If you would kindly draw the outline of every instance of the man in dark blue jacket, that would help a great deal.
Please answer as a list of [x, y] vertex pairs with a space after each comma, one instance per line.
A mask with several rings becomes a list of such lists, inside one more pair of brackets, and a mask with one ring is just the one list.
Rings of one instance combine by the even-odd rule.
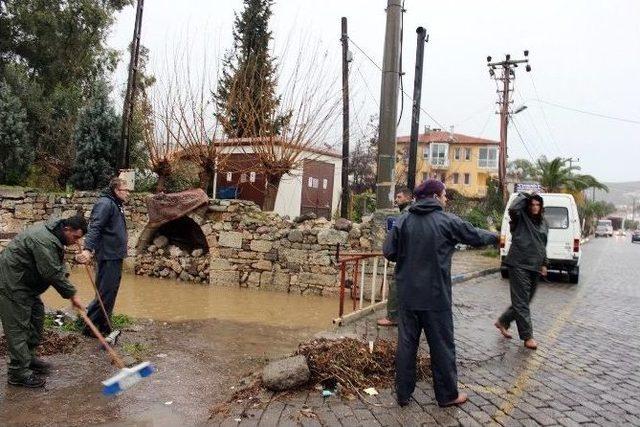
[[415, 388], [416, 378], [416, 357], [421, 333], [424, 329], [430, 351], [433, 382], [436, 400], [440, 406], [459, 405], [467, 400], [466, 394], [458, 392], [453, 320], [452, 313], [451, 260], [457, 243], [461, 243], [473, 246], [496, 244], [498, 240], [497, 234], [478, 229], [454, 215], [443, 211], [447, 199], [444, 183], [434, 179], [427, 179], [414, 190], [416, 202], [398, 220], [387, 236], [383, 249], [386, 258], [396, 263], [395, 272], [399, 301], [399, 326], [396, 362], [396, 390], [398, 403], [402, 406], [407, 405]]
[[[128, 200], [129, 191], [124, 180], [115, 178], [110, 181], [109, 186], [101, 195], [92, 209], [88, 231], [84, 241], [84, 249], [78, 257], [78, 262], [85, 263], [95, 257], [97, 263], [96, 282], [99, 294], [103, 302], [108, 315], [111, 316], [115, 303], [120, 284], [123, 259], [127, 256], [127, 231], [123, 204]], [[94, 299], [88, 308], [88, 315], [104, 335], [108, 335], [112, 332], [110, 328], [110, 322], [105, 317], [98, 301]], [[85, 335], [92, 335], [89, 331], [85, 330]]]

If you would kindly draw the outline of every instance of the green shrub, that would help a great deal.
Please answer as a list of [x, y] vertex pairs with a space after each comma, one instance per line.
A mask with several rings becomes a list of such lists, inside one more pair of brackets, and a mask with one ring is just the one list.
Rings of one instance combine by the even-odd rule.
[[354, 222], [361, 222], [363, 217], [375, 211], [376, 209], [376, 198], [374, 193], [368, 190], [362, 193], [352, 195], [351, 202], [351, 220]]

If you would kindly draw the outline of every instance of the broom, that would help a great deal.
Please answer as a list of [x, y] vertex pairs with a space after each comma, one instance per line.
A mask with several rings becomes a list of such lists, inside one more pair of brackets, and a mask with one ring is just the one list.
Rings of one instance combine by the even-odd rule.
[[84, 310], [76, 308], [77, 312], [108, 353], [114, 363], [120, 370], [117, 374], [102, 382], [103, 386], [102, 393], [107, 396], [115, 395], [129, 388], [140, 381], [144, 378], [149, 376], [155, 372], [155, 367], [149, 362], [143, 362], [130, 368], [127, 367], [122, 359], [114, 349], [107, 343], [105, 339], [88, 317]]

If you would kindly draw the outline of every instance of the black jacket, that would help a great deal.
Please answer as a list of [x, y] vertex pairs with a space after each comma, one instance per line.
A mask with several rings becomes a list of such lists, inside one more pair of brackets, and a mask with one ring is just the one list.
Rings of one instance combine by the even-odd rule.
[[95, 252], [97, 260], [113, 260], [124, 259], [127, 255], [127, 232], [123, 203], [109, 191], [102, 193], [92, 210], [87, 234], [85, 240], [84, 247]]
[[401, 215], [394, 227], [387, 235], [383, 248], [384, 255], [390, 261], [396, 262], [395, 272], [400, 308], [411, 310], [450, 310], [452, 301], [451, 294], [451, 260], [457, 243], [461, 243], [473, 246], [480, 246], [497, 243], [498, 238], [497, 234], [479, 229], [452, 214], [444, 212], [441, 204], [436, 199], [425, 199], [417, 202]]
[[508, 211], [510, 216], [511, 245], [508, 253], [505, 259], [505, 264], [511, 267], [515, 267], [524, 269], [535, 272], [540, 271], [541, 266], [548, 264], [546, 253], [546, 248], [548, 237], [548, 225], [543, 217], [541, 222], [537, 224], [531, 219], [527, 211], [528, 207], [528, 201], [531, 196], [521, 193], [513, 201]]

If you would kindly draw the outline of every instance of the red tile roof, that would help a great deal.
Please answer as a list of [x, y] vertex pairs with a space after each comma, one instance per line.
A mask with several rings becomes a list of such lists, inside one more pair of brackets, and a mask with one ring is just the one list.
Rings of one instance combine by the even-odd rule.
[[[450, 132], [444, 131], [431, 131], [427, 133], [419, 134], [418, 141], [421, 142], [447, 142], [463, 144], [492, 145], [499, 145], [499, 141], [489, 140], [456, 133], [450, 134]], [[397, 143], [408, 143], [410, 140], [410, 136], [401, 136], [397, 138]]]

